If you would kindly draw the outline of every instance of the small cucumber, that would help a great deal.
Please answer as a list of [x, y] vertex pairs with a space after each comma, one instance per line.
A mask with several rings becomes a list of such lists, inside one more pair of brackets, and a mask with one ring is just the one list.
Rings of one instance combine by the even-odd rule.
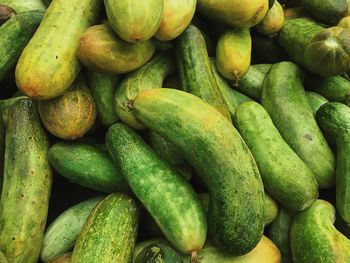
[[129, 263], [132, 259], [132, 255], [137, 235], [139, 214], [137, 206], [135, 201], [129, 197], [125, 195], [115, 193], [108, 196], [98, 203], [90, 214], [79, 235], [74, 248], [70, 263], [113, 263], [117, 262], [124, 263]]
[[280, 31], [284, 23], [284, 13], [283, 8], [278, 1], [275, 1], [274, 5], [269, 10], [267, 14], [264, 18], [256, 27], [257, 31], [262, 34], [267, 36], [275, 34]]
[[41, 260], [45, 262], [51, 261], [61, 257], [63, 255], [73, 249], [74, 245], [79, 234], [90, 213], [93, 209], [102, 199], [102, 197], [95, 197], [77, 204], [71, 207], [66, 210], [55, 219], [48, 227], [45, 233], [41, 250]]
[[69, 253], [67, 253], [56, 259], [48, 262], [49, 263], [70, 263], [70, 261], [72, 254], [70, 251]]
[[44, 12], [46, 11], [46, 7], [45, 6], [41, 0], [0, 0], [1, 4], [4, 4], [9, 6], [18, 14], [25, 12], [32, 11], [39, 11]]
[[266, 193], [265, 194], [265, 227], [275, 220], [276, 216], [277, 218], [278, 210], [278, 206], [275, 200]]
[[166, 162], [159, 158], [145, 142], [139, 137], [135, 131], [123, 124], [114, 124], [109, 129], [106, 135], [106, 141], [107, 147], [116, 165], [122, 172], [134, 193], [139, 199], [153, 217], [169, 241], [180, 251], [188, 254], [195, 253], [201, 249], [206, 239], [207, 227], [206, 218], [199, 201], [189, 183], [180, 175], [175, 172]]
[[239, 81], [237, 86], [237, 90], [250, 97], [257, 101], [260, 101], [262, 89], [262, 85], [266, 74], [262, 73], [256, 66], [257, 65], [251, 65], [246, 75]]
[[313, 112], [314, 116], [316, 116], [316, 113], [320, 107], [324, 104], [328, 102], [328, 101], [326, 98], [319, 94], [314, 92], [308, 91], [307, 90], [306, 94], [309, 104]]

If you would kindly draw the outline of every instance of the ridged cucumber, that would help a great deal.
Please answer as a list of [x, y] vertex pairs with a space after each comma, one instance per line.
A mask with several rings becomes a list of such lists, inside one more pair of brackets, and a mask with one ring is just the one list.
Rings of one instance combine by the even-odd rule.
[[324, 104], [328, 102], [328, 101], [326, 98], [319, 94], [314, 92], [308, 91], [307, 90], [306, 94], [309, 104], [313, 112], [314, 116], [316, 116], [316, 113], [320, 107]]
[[[162, 88], [164, 89], [154, 89], [142, 92], [135, 99], [132, 106], [135, 114], [143, 123], [181, 149], [187, 159], [196, 170], [208, 187], [210, 196], [209, 221], [209, 230], [215, 243], [229, 252], [238, 255], [245, 254], [255, 247], [261, 237], [264, 225], [264, 190], [257, 166], [248, 148], [237, 131], [228, 120], [213, 107], [194, 95], [178, 90]], [[248, 195], [250, 201], [246, 202]]]

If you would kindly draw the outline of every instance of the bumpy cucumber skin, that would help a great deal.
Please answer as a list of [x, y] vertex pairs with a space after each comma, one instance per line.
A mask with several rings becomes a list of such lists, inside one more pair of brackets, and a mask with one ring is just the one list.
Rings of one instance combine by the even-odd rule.
[[300, 70], [293, 62], [282, 62], [272, 66], [265, 78], [263, 85], [262, 98], [261, 100], [262, 104], [269, 114], [274, 124], [277, 128], [283, 138], [295, 152], [305, 163], [314, 174], [320, 188], [326, 188], [330, 187], [334, 184], [335, 166], [335, 158], [315, 120], [300, 79]]
[[30, 11], [14, 16], [5, 23], [0, 28], [0, 82], [15, 65], [23, 50], [33, 35], [40, 23], [44, 14], [42, 11]]
[[163, 82], [166, 77], [173, 72], [174, 68], [174, 63], [170, 55], [166, 53], [162, 53], [157, 55], [141, 68], [134, 72], [129, 74], [119, 85], [115, 94], [115, 110], [120, 120], [135, 129], [140, 130], [146, 128], [134, 115], [129, 106], [129, 101], [134, 99], [141, 91], [154, 88], [158, 88], [162, 87]]
[[130, 0], [104, 0], [108, 20], [116, 33], [124, 40], [130, 42], [142, 42], [151, 38], [157, 31], [160, 25], [163, 12], [163, 0], [150, 0], [146, 1]]
[[87, 0], [83, 1], [77, 0], [55, 0], [48, 8], [39, 27], [30, 41], [23, 51], [16, 66], [16, 81], [17, 85], [21, 91], [30, 97], [38, 99], [50, 99], [58, 96], [64, 93], [72, 83], [78, 74], [81, 67], [76, 54], [81, 34], [90, 26], [96, 22], [99, 14], [100, 0]]
[[[264, 225], [264, 191], [260, 175], [255, 162], [248, 148], [239, 134], [229, 121], [214, 108], [199, 98], [183, 91], [162, 88], [145, 91], [137, 96], [133, 103], [133, 109], [136, 116], [146, 125], [181, 149], [185, 157], [196, 170], [208, 187], [211, 198], [209, 212], [209, 230], [213, 239], [217, 245], [236, 255], [242, 255], [254, 248], [261, 238]], [[247, 198], [251, 201], [246, 202]]]
[[116, 192], [125, 192], [129, 190], [129, 188], [121, 173], [114, 165], [108, 154], [94, 146], [82, 143], [76, 143], [58, 142], [51, 147], [48, 155], [48, 159], [53, 168], [61, 175], [73, 182], [86, 187], [94, 189], [98, 191], [109, 193]]
[[41, 260], [45, 262], [53, 260], [60, 257], [64, 254], [70, 251], [74, 246], [76, 240], [80, 232], [90, 213], [93, 209], [102, 199], [102, 197], [95, 197], [77, 204], [71, 207], [66, 210], [53, 221], [48, 227], [45, 233], [41, 250]]
[[129, 263], [132, 259], [132, 254], [136, 240], [138, 225], [139, 214], [136, 202], [128, 196], [120, 194], [111, 194], [101, 201], [93, 210], [90, 214], [79, 235], [75, 245], [70, 263], [93, 263], [97, 262], [112, 263], [118, 262], [123, 263]]
[[13, 9], [14, 9], [17, 14], [30, 11], [38, 11], [45, 12], [46, 8], [44, 4], [43, 4], [41, 0], [1, 0], [1, 4], [4, 4], [9, 6]]
[[263, 179], [264, 186], [268, 193], [285, 206], [297, 211], [303, 210], [312, 204], [318, 198], [318, 186], [314, 175], [305, 164], [283, 139], [265, 109], [259, 104], [255, 102], [247, 102], [238, 107], [234, 120], [235, 125], [250, 149], [256, 161]]
[[318, 262], [350, 262], [350, 241], [335, 228], [333, 224], [335, 220], [335, 209], [331, 204], [323, 200], [317, 200], [312, 206], [296, 215], [293, 220], [290, 231], [290, 239], [293, 262], [303, 263]]
[[[40, 122], [39, 114], [37, 112], [36, 105], [31, 99], [21, 99], [12, 106], [9, 112], [6, 136], [3, 189], [1, 198], [0, 209], [0, 250], [4, 252], [9, 262], [28, 263], [36, 263], [39, 257], [47, 215], [52, 181], [52, 172], [47, 159], [47, 154], [49, 145], [48, 140]], [[20, 210], [22, 216], [17, 216]]]
[[89, 86], [97, 108], [98, 118], [104, 127], [108, 127], [114, 123], [117, 122], [118, 118], [115, 109], [114, 96], [117, 85], [120, 77], [116, 75], [105, 74], [96, 72], [89, 72]]
[[177, 44], [177, 56], [178, 68], [182, 86], [184, 90], [201, 98], [222, 113], [226, 118], [230, 120], [230, 114], [222, 94], [217, 84], [214, 76], [212, 72], [210, 62], [207, 51], [205, 41], [202, 34], [198, 28], [191, 24], [181, 35], [178, 39]]
[[[203, 211], [200, 203], [194, 191], [186, 180], [155, 154], [151, 148], [139, 137], [135, 131], [123, 124], [114, 124], [109, 129], [106, 135], [106, 141], [107, 147], [116, 165], [122, 172], [125, 178], [133, 191], [153, 217], [162, 230], [164, 234], [173, 245], [180, 251], [184, 253], [189, 253], [200, 250], [204, 244], [206, 238], [207, 228], [206, 216]], [[157, 184], [157, 188], [153, 187]]]
[[349, 160], [350, 144], [350, 110], [348, 106], [337, 102], [331, 102], [323, 105], [318, 111], [316, 116], [319, 125], [336, 143], [337, 152], [336, 175], [336, 205], [337, 211], [345, 222], [350, 223], [350, 164]]
[[306, 94], [309, 104], [313, 112], [314, 116], [316, 116], [316, 113], [320, 107], [324, 104], [328, 102], [328, 101], [326, 98], [319, 94], [314, 92], [308, 91], [307, 90]]

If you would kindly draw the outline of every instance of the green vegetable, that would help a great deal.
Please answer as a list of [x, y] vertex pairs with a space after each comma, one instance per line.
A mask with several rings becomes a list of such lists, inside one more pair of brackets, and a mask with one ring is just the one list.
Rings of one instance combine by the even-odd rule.
[[278, 1], [275, 1], [274, 5], [269, 10], [267, 14], [264, 18], [256, 27], [257, 31], [262, 34], [265, 35], [271, 35], [276, 33], [279, 32], [282, 27], [284, 23], [284, 13], [283, 8]]
[[6, 5], [2, 4], [0, 4], [0, 27], [3, 24], [16, 14], [16, 12], [10, 7]]
[[32, 11], [39, 11], [44, 12], [46, 11], [46, 7], [45, 6], [42, 2], [41, 0], [1, 0], [1, 4], [3, 4], [9, 6], [18, 14], [25, 12]]
[[314, 116], [316, 116], [316, 113], [319, 108], [324, 104], [328, 102], [328, 101], [326, 98], [319, 94], [314, 92], [308, 91], [307, 90], [306, 94], [308, 101], [313, 112]]

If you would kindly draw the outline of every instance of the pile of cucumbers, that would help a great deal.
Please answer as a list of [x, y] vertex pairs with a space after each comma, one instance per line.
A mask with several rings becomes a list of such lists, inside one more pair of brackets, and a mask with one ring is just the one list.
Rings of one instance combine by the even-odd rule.
[[341, 0], [53, 0], [0, 0], [0, 263], [281, 263], [350, 263], [350, 1]]

